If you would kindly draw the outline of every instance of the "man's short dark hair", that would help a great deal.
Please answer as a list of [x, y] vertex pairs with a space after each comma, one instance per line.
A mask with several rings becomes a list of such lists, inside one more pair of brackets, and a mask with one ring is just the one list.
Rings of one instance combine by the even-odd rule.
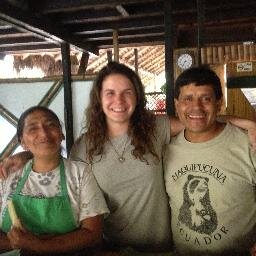
[[193, 67], [184, 71], [180, 74], [176, 80], [174, 97], [177, 99], [179, 96], [181, 87], [188, 85], [192, 83], [196, 86], [208, 85], [212, 86], [213, 89], [217, 100], [221, 99], [223, 95], [222, 92], [221, 83], [219, 78], [214, 71], [204, 66], [200, 66], [202, 67]]

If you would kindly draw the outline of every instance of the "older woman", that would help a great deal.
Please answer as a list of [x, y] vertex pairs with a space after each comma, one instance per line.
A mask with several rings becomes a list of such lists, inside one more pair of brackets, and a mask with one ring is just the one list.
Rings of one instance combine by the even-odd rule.
[[[101, 242], [102, 232], [103, 214], [107, 213], [108, 209], [101, 192], [88, 165], [80, 162], [68, 161], [61, 157], [61, 142], [64, 138], [59, 120], [55, 113], [48, 109], [43, 107], [36, 106], [29, 109], [22, 114], [19, 120], [17, 130], [17, 136], [23, 148], [31, 152], [34, 157], [27, 163], [24, 168], [12, 174], [4, 181], [0, 181], [0, 222], [2, 231], [0, 237], [0, 250], [6, 251], [16, 247], [33, 254], [50, 254], [72, 252], [97, 245]], [[18, 228], [12, 227], [12, 223], [7, 205], [7, 200], [12, 200], [18, 216], [22, 224], [22, 228]]]

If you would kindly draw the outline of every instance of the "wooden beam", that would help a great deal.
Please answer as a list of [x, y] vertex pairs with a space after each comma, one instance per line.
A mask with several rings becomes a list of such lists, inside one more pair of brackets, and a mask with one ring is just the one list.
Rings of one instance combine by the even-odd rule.
[[[155, 12], [154, 17], [146, 15], [142, 16], [131, 15], [127, 18], [115, 17], [115, 21], [104, 22], [99, 19], [98, 21], [91, 22], [88, 24], [76, 24], [70, 25], [69, 29], [77, 32], [98, 30], [111, 28], [121, 30], [124, 28], [133, 28], [141, 26], [147, 26], [155, 24], [156, 25], [163, 25], [163, 13]], [[255, 19], [254, 11], [256, 7], [256, 3], [249, 5], [249, 9], [246, 5], [233, 10], [225, 9], [220, 11], [220, 7], [215, 4], [215, 7], [211, 9], [206, 9], [207, 13], [205, 17], [205, 24], [209, 25], [210, 24], [224, 22], [224, 23], [239, 19], [241, 20], [244, 19], [248, 20], [248, 17], [252, 17], [255, 23]], [[189, 26], [197, 24], [197, 10], [195, 5], [192, 10], [183, 8], [183, 11], [181, 10], [176, 11], [172, 9], [173, 19], [173, 23], [177, 26], [182, 26], [186, 25]]]
[[[164, 24], [159, 25], [154, 26], [140, 27], [122, 28], [124, 29], [120, 28], [119, 33], [119, 37], [123, 36], [127, 36], [132, 35], [135, 37], [138, 35], [143, 34], [147, 34], [164, 33]], [[89, 30], [81, 32], [77, 32], [74, 34], [78, 35], [82, 35], [82, 38], [87, 39], [85, 38], [100, 37], [111, 37], [112, 35], [112, 29], [107, 29], [103, 30]]]
[[28, 10], [29, 7], [28, 2], [27, 0], [7, 0], [7, 2], [8, 2], [12, 5], [20, 9], [24, 10]]
[[62, 24], [82, 24], [87, 25], [92, 23], [96, 23], [100, 22], [101, 23], [117, 21], [127, 21], [137, 19], [143, 19], [149, 17], [150, 17], [153, 19], [158, 16], [162, 16], [163, 14], [163, 12], [155, 11], [151, 11], [147, 13], [145, 13], [145, 12], [137, 14], [135, 14], [127, 16], [124, 17], [117, 14], [115, 15], [109, 15], [109, 17], [106, 13], [103, 17], [103, 14], [102, 17], [88, 18], [84, 14], [84, 16], [80, 18], [72, 17], [66, 20], [64, 20], [63, 19]]
[[[159, 33], [136, 34], [121, 36], [120, 36], [118, 32], [118, 38], [119, 40], [132, 39], [136, 38], [136, 40], [138, 40], [142, 39], [142, 42], [144, 38], [151, 38], [160, 36], [164, 36], [164, 31], [163, 31]], [[96, 41], [94, 42], [101, 41], [105, 41], [110, 40], [113, 38], [111, 37], [91, 37], [83, 40], [86, 42], [91, 42]]]
[[[209, 27], [204, 27], [204, 45], [208, 45], [228, 43], [236, 42], [253, 41], [255, 40], [255, 35], [254, 28], [253, 26], [249, 26], [245, 25], [247, 26], [228, 26], [223, 28]], [[197, 36], [196, 38], [197, 32], [196, 27], [192, 28], [183, 30], [184, 29], [180, 30], [177, 39], [178, 43], [177, 44], [177, 48], [194, 47], [198, 46], [197, 45]]]
[[55, 19], [60, 21], [60, 24], [68, 24], [86, 22], [86, 18], [88, 18], [88, 22], [95, 22], [99, 19], [103, 18], [110, 16], [114, 17], [120, 14], [118, 12], [116, 9], [105, 9], [104, 12], [96, 11], [98, 10], [93, 9], [92, 11], [90, 10], [87, 11], [83, 10], [79, 10], [74, 12], [66, 13], [68, 12], [53, 13], [47, 14], [47, 16], [52, 17], [56, 18]]
[[54, 83], [44, 96], [40, 101], [38, 104], [38, 105], [43, 106], [49, 106], [50, 104], [56, 97], [60, 91], [62, 87], [63, 83], [63, 81], [61, 80], [57, 80], [59, 81], [55, 81]]
[[124, 17], [128, 17], [129, 15], [129, 14], [125, 8], [124, 9], [123, 5], [117, 5], [116, 8], [120, 14]]
[[30, 45], [37, 44], [43, 44], [54, 43], [54, 41], [50, 40], [43, 40], [32, 36], [24, 37], [9, 37], [8, 35], [5, 37], [1, 36], [0, 39], [0, 44], [1, 46], [6, 45], [6, 46], [13, 45], [20, 45], [22, 44], [27, 45], [32, 44]]
[[58, 51], [60, 50], [59, 46], [55, 44], [43, 43], [42, 44], [26, 45], [15, 45], [15, 44], [7, 46], [6, 45], [4, 46], [0, 45], [0, 52], [3, 52], [7, 54], [22, 52], [24, 53], [27, 52], [31, 52], [35, 53], [36, 52], [51, 51]]
[[[119, 0], [96, 0], [98, 1], [92, 0], [72, 0], [72, 6], [69, 1], [63, 0], [43, 0], [45, 1], [36, 2], [35, 5], [36, 5], [45, 13], [46, 13], [67, 12], [79, 10], [84, 10], [94, 8], [99, 8], [114, 7], [121, 4]], [[125, 4], [136, 4], [145, 2], [145, 0], [125, 0]], [[155, 0], [147, 0], [147, 2], [155, 2]]]
[[97, 30], [114, 29], [129, 29], [133, 28], [134, 29], [143, 27], [164, 25], [164, 18], [162, 15], [158, 15], [153, 18], [151, 17], [147, 17], [147, 16], [131, 19], [124, 19], [113, 21], [105, 22], [101, 22], [86, 24], [71, 24], [67, 25], [67, 29], [74, 32], [74, 33], [78, 32], [89, 31]]
[[[164, 35], [160, 36], [152, 36], [143, 38], [143, 37], [134, 38], [124, 39], [118, 39], [119, 47], [135, 47], [141, 45], [139, 46], [159, 45], [163, 44], [164, 40]], [[108, 40], [104, 41], [100, 41], [96, 44], [98, 48], [112, 48], [113, 46], [113, 41], [111, 40]]]
[[26, 30], [43, 36], [46, 40], [50, 38], [56, 42], [60, 43], [67, 42], [71, 44], [80, 50], [87, 50], [97, 54], [98, 52], [96, 48], [88, 43], [86, 45], [81, 43], [78, 39], [73, 36], [68, 32], [61, 27], [60, 27], [55, 24], [51, 23], [49, 19], [43, 19], [38, 17], [32, 16], [32, 14], [27, 11], [22, 10], [16, 7], [5, 1], [2, 1], [0, 7], [0, 19], [5, 22], [14, 26], [15, 27], [21, 28]]
[[12, 32], [9, 33], [5, 31], [1, 31], [0, 34], [0, 39], [4, 38], [8, 39], [6, 38], [10, 39], [21, 38], [31, 38], [35, 35], [34, 34], [29, 32], [25, 33], [21, 32], [14, 32], [10, 33]]
[[1, 104], [0, 105], [0, 115], [6, 119], [9, 123], [16, 127], [18, 122], [18, 118], [14, 115], [7, 109]]
[[0, 31], [3, 30], [8, 30], [12, 29], [12, 26], [7, 24], [5, 24], [1, 21], [0, 20], [1, 25], [0, 26]]

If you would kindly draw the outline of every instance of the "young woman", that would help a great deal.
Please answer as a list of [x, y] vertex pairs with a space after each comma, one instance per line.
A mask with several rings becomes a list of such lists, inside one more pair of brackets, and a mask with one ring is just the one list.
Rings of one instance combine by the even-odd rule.
[[141, 250], [167, 250], [171, 245], [171, 238], [168, 203], [163, 181], [162, 159], [163, 146], [170, 142], [170, 123], [167, 117], [157, 117], [146, 109], [146, 101], [143, 86], [137, 74], [124, 65], [113, 62], [109, 64], [99, 72], [98, 76], [94, 83], [90, 96], [90, 102], [86, 114], [85, 134], [76, 142], [71, 153], [71, 158], [92, 163], [92, 169], [97, 181], [103, 192], [111, 213], [104, 221], [104, 236], [109, 244], [113, 246], [131, 246]]
[[[171, 121], [171, 127], [169, 118], [165, 116], [155, 116], [146, 109], [146, 99], [142, 83], [138, 75], [128, 67], [122, 64], [111, 62], [100, 71], [94, 83], [90, 96], [90, 103], [86, 112], [86, 119], [85, 134], [74, 144], [70, 158], [92, 164], [92, 170], [97, 181], [103, 192], [111, 213], [104, 221], [104, 237], [109, 247], [124, 247], [129, 246], [144, 251], [163, 251], [169, 249], [172, 245], [170, 221], [170, 212], [163, 179], [162, 155], [164, 145], [169, 143], [171, 135], [179, 132], [183, 127], [174, 117]], [[252, 127], [251, 137], [255, 138], [255, 122], [241, 120], [239, 125], [243, 128]], [[21, 162], [20, 158], [15, 160], [9, 158], [4, 162], [5, 167], [13, 167]]]
[[[0, 240], [0, 250], [5, 251], [17, 248], [30, 254], [51, 254], [72, 252], [72, 256], [75, 251], [101, 244], [102, 234], [103, 214], [107, 213], [108, 209], [102, 194], [88, 165], [80, 162], [68, 161], [61, 157], [61, 142], [64, 138], [59, 120], [55, 113], [48, 109], [43, 107], [36, 106], [29, 109], [22, 114], [18, 122], [17, 135], [19, 141], [24, 149], [32, 153], [33, 157], [25, 166], [24, 168], [14, 173], [10, 174], [6, 180], [0, 182], [0, 225], [1, 229]], [[12, 201], [22, 224], [21, 228], [13, 227], [7, 202], [8, 200]]]

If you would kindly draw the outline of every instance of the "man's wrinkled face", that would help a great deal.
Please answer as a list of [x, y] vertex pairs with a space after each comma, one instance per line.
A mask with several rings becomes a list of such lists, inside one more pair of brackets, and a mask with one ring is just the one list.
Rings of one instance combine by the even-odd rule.
[[176, 110], [180, 120], [185, 125], [186, 135], [200, 136], [203, 134], [210, 137], [215, 128], [216, 124], [216, 119], [217, 115], [220, 110], [222, 99], [217, 100], [213, 89], [211, 85], [203, 85], [197, 86], [193, 83], [187, 85], [180, 88], [180, 93], [178, 99], [175, 99], [175, 104]]

